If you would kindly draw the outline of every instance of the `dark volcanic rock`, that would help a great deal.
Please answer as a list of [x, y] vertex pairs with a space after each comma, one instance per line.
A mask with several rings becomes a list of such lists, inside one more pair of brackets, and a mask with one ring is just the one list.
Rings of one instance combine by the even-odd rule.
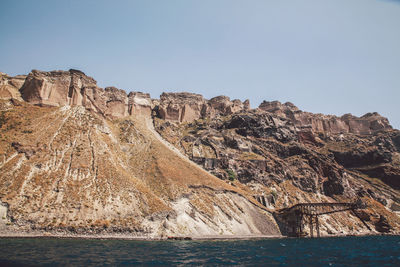
[[390, 186], [395, 189], [400, 190], [400, 169], [397, 165], [397, 167], [382, 165], [384, 166], [379, 166], [366, 169], [361, 169], [360, 171], [372, 177], [377, 178], [378, 178]]
[[397, 149], [397, 151], [400, 151], [400, 132], [396, 132], [396, 134], [395, 132], [391, 138], [392, 138], [393, 143]]
[[375, 228], [378, 232], [385, 233], [389, 233], [392, 228], [389, 223], [385, 216], [381, 215], [380, 216], [379, 220], [375, 223]]
[[343, 182], [338, 179], [334, 178], [328, 178], [328, 180], [324, 182], [323, 183], [323, 190], [325, 194], [325, 195], [330, 196], [339, 195], [343, 194], [344, 190], [344, 187], [342, 183]]
[[258, 138], [264, 138], [273, 137], [280, 141], [286, 142], [291, 141], [296, 139], [296, 135], [294, 131], [294, 128], [289, 125], [285, 125], [282, 121], [269, 115], [263, 114], [264, 115], [254, 114], [239, 114], [234, 116], [223, 125], [227, 129], [235, 129], [238, 134], [244, 136], [244, 137], [251, 136]]
[[331, 151], [334, 155], [336, 161], [340, 164], [346, 167], [350, 168], [363, 166], [375, 164], [386, 163], [391, 162], [391, 154], [383, 151], [375, 150], [369, 150], [365, 151], [359, 150], [353, 150], [351, 151], [342, 152], [336, 151]]

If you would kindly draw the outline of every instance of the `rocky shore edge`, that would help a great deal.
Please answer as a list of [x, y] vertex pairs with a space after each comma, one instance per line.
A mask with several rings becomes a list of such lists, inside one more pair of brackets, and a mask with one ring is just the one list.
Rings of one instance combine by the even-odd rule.
[[[280, 239], [297, 238], [295, 237], [290, 237], [279, 235], [215, 235], [193, 236], [160, 236], [156, 237], [146, 236], [135, 236], [127, 233], [111, 234], [104, 233], [102, 234], [82, 234], [42, 232], [36, 231], [30, 232], [6, 232], [0, 233], [0, 239], [13, 238], [29, 238], [42, 239], [46, 238], [65, 239], [102, 240], [123, 240], [146, 241], [198, 241], [229, 240], [233, 241], [246, 240], [271, 239]], [[375, 233], [362, 233], [358, 234], [346, 234], [324, 235], [315, 238], [324, 238], [347, 237], [379, 236], [400, 236], [400, 233], [383, 233], [379, 234]], [[303, 237], [307, 239], [311, 237]]]

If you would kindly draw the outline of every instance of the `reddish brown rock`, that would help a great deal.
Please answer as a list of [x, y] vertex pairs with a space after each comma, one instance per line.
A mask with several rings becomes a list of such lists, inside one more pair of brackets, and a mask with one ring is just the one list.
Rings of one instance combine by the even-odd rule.
[[24, 84], [20, 90], [23, 99], [28, 102], [39, 105], [59, 106], [70, 105], [83, 105], [83, 98], [82, 91], [88, 89], [97, 88], [96, 82], [93, 78], [86, 76], [83, 72], [75, 70], [63, 71], [57, 71], [45, 72], [33, 70], [27, 77]]
[[130, 115], [135, 114], [139, 114], [149, 116], [151, 115], [152, 107], [152, 101], [150, 97], [150, 94], [146, 93], [138, 92], [130, 92], [128, 96], [128, 105], [129, 107], [128, 112]]
[[128, 98], [126, 92], [117, 88], [113, 87], [106, 87], [104, 91], [104, 95], [106, 100], [106, 107], [105, 111], [106, 115], [114, 117], [123, 117], [128, 115]]
[[192, 121], [197, 119], [201, 117], [204, 113], [206, 106], [206, 101], [202, 95], [184, 92], [180, 93], [163, 93], [160, 97], [160, 104], [158, 110], [159, 116], [163, 119], [172, 121], [185, 122]]
[[163, 93], [160, 97], [160, 102], [158, 106], [158, 111], [159, 117], [165, 120], [181, 122], [191, 122], [200, 118], [210, 117], [212, 118], [219, 115], [229, 115], [241, 111], [250, 109], [249, 99], [242, 103], [240, 100], [235, 100], [231, 101], [229, 97], [225, 96], [218, 96], [208, 100], [204, 99], [202, 95], [184, 92], [180, 93]]
[[26, 77], [25, 75], [20, 75], [13, 77], [11, 77], [6, 74], [0, 72], [0, 99], [16, 99], [22, 101], [21, 95], [19, 91], [19, 90], [24, 82]]
[[229, 97], [225, 96], [216, 96], [218, 97], [211, 98], [208, 102], [208, 104], [211, 108], [211, 114], [218, 114], [227, 115], [235, 113], [240, 111], [249, 109], [249, 100], [246, 100], [246, 105], [239, 100], [237, 99], [231, 101]]
[[82, 71], [72, 70], [66, 71], [59, 71], [45, 72], [34, 70], [27, 77], [21, 89], [22, 98], [26, 101], [37, 105], [60, 106], [70, 105], [71, 106], [83, 106], [87, 109], [101, 114], [108, 117], [124, 117], [135, 113], [151, 115], [151, 101], [149, 95], [138, 92], [133, 92], [127, 95], [125, 91], [114, 87], [107, 87], [104, 89], [97, 87], [97, 83], [93, 78], [86, 76]]
[[314, 133], [335, 134], [345, 133], [362, 134], [370, 134], [384, 130], [392, 129], [387, 119], [387, 118], [381, 116], [377, 113], [368, 113], [361, 117], [357, 117], [350, 114], [346, 114], [340, 117], [330, 115], [316, 114], [299, 110], [296, 106], [289, 102], [283, 104], [278, 101], [273, 101], [271, 102], [265, 101], [260, 104], [258, 109], [264, 111], [270, 112], [287, 119], [293, 122], [295, 126], [301, 129], [310, 128]]

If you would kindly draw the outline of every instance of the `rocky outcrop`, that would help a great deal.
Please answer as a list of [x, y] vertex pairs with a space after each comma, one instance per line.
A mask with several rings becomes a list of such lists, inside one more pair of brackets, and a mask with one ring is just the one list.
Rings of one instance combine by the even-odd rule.
[[19, 91], [25, 80], [26, 76], [24, 75], [20, 75], [13, 77], [9, 76], [6, 74], [0, 72], [0, 99], [15, 99], [21, 101], [22, 101], [21, 95]]
[[263, 205], [273, 209], [279, 209], [303, 202], [351, 202], [360, 197], [371, 204], [369, 210], [364, 212], [369, 216], [378, 216], [383, 213], [389, 224], [396, 226], [389, 229], [385, 228], [386, 221], [376, 224], [377, 220], [370, 220], [367, 227], [360, 225], [360, 218], [349, 213], [333, 215], [324, 222], [325, 234], [341, 233], [359, 233], [365, 231], [387, 231], [400, 230], [400, 220], [396, 214], [387, 210], [400, 204], [400, 197], [398, 193], [400, 168], [399, 131], [392, 129], [386, 119], [372, 113], [359, 118], [344, 116], [342, 118], [302, 112], [291, 103], [283, 104], [276, 102], [264, 102], [260, 109], [235, 112], [229, 115], [212, 117], [183, 124], [173, 123], [163, 120], [155, 120], [155, 125], [160, 134], [198, 164], [220, 178], [236, 184], [242, 188], [248, 187], [259, 200], [262, 195]]
[[18, 94], [0, 101], [0, 203], [7, 208], [6, 222], [0, 228], [37, 229], [45, 231], [64, 231], [87, 234], [102, 232], [109, 233], [125, 232], [134, 235], [159, 237], [167, 235], [280, 234], [272, 215], [275, 211], [302, 202], [352, 202], [359, 198], [368, 205], [356, 214], [349, 211], [321, 216], [321, 231], [324, 235], [400, 232], [400, 219], [396, 214], [400, 206], [399, 182], [400, 172], [400, 131], [392, 129], [386, 119], [375, 113], [369, 113], [360, 118], [349, 115], [339, 117], [303, 112], [291, 103], [263, 102], [258, 109], [251, 110], [248, 101], [232, 100], [223, 95], [207, 100], [201, 95], [189, 93], [163, 93], [159, 99], [151, 99], [149, 94], [138, 92], [129, 93], [114, 87], [99, 88], [94, 79], [77, 70], [47, 72], [33, 71], [26, 77], [17, 78], [2, 76], [2, 87], [19, 91], [26, 102], [15, 100]]
[[392, 227], [391, 226], [388, 222], [388, 220], [382, 215], [380, 215], [379, 220], [375, 223], [375, 227], [378, 232], [385, 233], [389, 233]]
[[53, 106], [78, 105], [83, 105], [83, 96], [82, 91], [97, 88], [96, 82], [93, 78], [86, 76], [83, 72], [75, 70], [63, 71], [58, 71], [44, 72], [36, 70], [33, 70], [27, 77], [24, 84], [20, 90], [24, 100], [33, 104]]
[[228, 115], [242, 111], [248, 110], [250, 109], [250, 105], [249, 100], [246, 100], [242, 103], [240, 100], [236, 99], [231, 101], [229, 97], [225, 96], [219, 96], [212, 98], [208, 101], [208, 105], [209, 107], [205, 115], [205, 116], [210, 117], [214, 117], [217, 115], [225, 116]]
[[381, 116], [377, 113], [367, 113], [361, 117], [357, 117], [350, 114], [346, 114], [340, 117], [331, 115], [315, 114], [301, 111], [293, 104], [289, 102], [283, 104], [278, 101], [271, 101], [273, 102], [264, 101], [259, 105], [258, 109], [272, 113], [285, 118], [293, 122], [295, 126], [301, 129], [309, 129], [316, 133], [333, 134], [347, 133], [360, 134], [371, 134], [380, 131], [388, 130], [392, 129], [387, 118]]
[[138, 92], [130, 92], [128, 95], [128, 114], [132, 115], [133, 114], [140, 114], [144, 115], [149, 116], [151, 115], [152, 105], [152, 101], [150, 97], [150, 94], [146, 93]]
[[92, 78], [87, 76], [81, 71], [71, 69], [68, 71], [59, 71], [45, 72], [34, 70], [28, 75], [20, 91], [23, 99], [28, 102], [36, 105], [47, 106], [81, 106], [105, 116], [114, 117], [123, 117], [134, 114], [143, 114], [150, 115], [151, 111], [151, 101], [149, 95], [138, 92], [133, 92], [127, 95], [125, 91], [112, 87], [107, 87], [104, 89], [97, 87], [97, 82]]
[[229, 129], [235, 129], [236, 133], [245, 137], [252, 136], [258, 138], [262, 138], [273, 137], [281, 141], [285, 142], [292, 141], [297, 139], [295, 129], [291, 123], [287, 121], [281, 120], [277, 117], [271, 116], [268, 114], [257, 114], [248, 112], [247, 114], [243, 114], [233, 115], [231, 119], [225, 122], [224, 128]]
[[359, 171], [370, 176], [371, 177], [376, 177], [378, 178], [388, 185], [397, 190], [400, 190], [400, 170], [399, 166], [393, 166], [386, 164], [384, 165], [378, 166], [374, 166], [367, 168], [360, 168]]
[[[43, 107], [22, 102], [13, 106], [9, 100], [0, 100], [0, 214], [0, 235], [15, 233], [53, 234], [112, 235], [118, 235], [161, 238], [169, 236], [250, 235], [280, 235], [271, 213], [258, 204], [250, 195], [217, 178], [169, 148], [153, 130], [151, 116], [129, 116], [119, 119], [112, 119], [82, 105], [67, 105], [60, 107], [49, 106]], [[136, 110], [149, 105], [148, 95], [140, 93], [125, 94], [116, 88], [107, 88], [103, 91], [94, 89], [93, 93], [101, 93], [110, 100], [96, 107], [105, 111], [110, 116], [124, 112], [126, 104]], [[92, 99], [99, 100], [95, 94]]]
[[160, 97], [160, 102], [157, 110], [160, 118], [171, 121], [186, 122], [201, 118], [205, 114], [207, 106], [206, 105], [206, 101], [203, 96], [198, 94], [188, 93], [182, 92], [184, 93], [163, 93]]
[[219, 115], [223, 116], [250, 109], [249, 99], [242, 103], [240, 100], [235, 100], [231, 101], [229, 97], [225, 96], [221, 96], [215, 97], [209, 100], [204, 99], [202, 95], [184, 92], [182, 93], [163, 93], [160, 97], [160, 101], [157, 107], [158, 116], [164, 120], [180, 122], [190, 122], [202, 118], [213, 118]]

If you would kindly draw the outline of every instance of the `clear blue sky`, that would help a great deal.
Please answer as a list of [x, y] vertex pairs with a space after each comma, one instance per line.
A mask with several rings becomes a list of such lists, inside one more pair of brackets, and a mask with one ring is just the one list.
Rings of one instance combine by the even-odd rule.
[[112, 85], [130, 91], [148, 91], [154, 99], [164, 91], [186, 91], [201, 93], [207, 98], [219, 95], [226, 95], [243, 100], [249, 98], [254, 108], [263, 100], [289, 101], [306, 111], [340, 115], [350, 113], [359, 116], [371, 111], [376, 111], [387, 117], [395, 128], [400, 128], [400, 2], [379, 0], [274, 0], [203, 0], [83, 1], [35, 1], [1, 0], [0, 17], [0, 71], [13, 75], [29, 73], [33, 69], [47, 70], [76, 68], [95, 78], [101, 87]]

